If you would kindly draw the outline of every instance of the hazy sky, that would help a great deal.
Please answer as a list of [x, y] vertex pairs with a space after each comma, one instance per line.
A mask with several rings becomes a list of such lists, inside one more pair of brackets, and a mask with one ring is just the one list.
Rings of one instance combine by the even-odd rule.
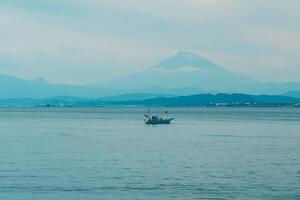
[[300, 81], [300, 1], [294, 0], [143, 0], [0, 0], [0, 74], [10, 74], [21, 77], [33, 79], [41, 77], [52, 82], [79, 83], [86, 83], [99, 82], [142, 70], [179, 51], [193, 51], [232, 71], [248, 75], [260, 80], [269, 81]]

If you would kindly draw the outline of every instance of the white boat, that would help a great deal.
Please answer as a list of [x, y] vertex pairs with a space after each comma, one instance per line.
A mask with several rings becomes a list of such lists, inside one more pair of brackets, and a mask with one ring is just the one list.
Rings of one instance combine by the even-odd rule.
[[[167, 116], [168, 117], [160, 117], [157, 115], [144, 115], [145, 117], [145, 123], [148, 124], [170, 124], [172, 120], [176, 119], [175, 118], [171, 118]], [[165, 114], [168, 115], [168, 111], [166, 111]]]

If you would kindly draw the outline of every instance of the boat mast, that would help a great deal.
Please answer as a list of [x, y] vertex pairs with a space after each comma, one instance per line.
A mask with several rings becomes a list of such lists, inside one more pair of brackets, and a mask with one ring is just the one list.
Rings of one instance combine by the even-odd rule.
[[148, 115], [150, 115], [150, 108], [149, 106], [147, 111]]

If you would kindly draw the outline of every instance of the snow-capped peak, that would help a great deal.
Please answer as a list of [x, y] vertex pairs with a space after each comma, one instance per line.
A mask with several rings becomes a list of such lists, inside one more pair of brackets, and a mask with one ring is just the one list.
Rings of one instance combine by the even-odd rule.
[[220, 69], [220, 67], [206, 59], [201, 57], [196, 54], [192, 52], [188, 52], [184, 51], [183, 52], [179, 52], [173, 56], [169, 57], [153, 67], [153, 68], [168, 69], [178, 69], [183, 67], [198, 68], [198, 69], [213, 70]]

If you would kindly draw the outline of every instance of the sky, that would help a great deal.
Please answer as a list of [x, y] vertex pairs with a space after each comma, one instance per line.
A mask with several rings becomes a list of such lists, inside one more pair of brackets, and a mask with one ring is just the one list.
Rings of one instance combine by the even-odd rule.
[[210, 60], [231, 71], [250, 76], [261, 81], [285, 82], [300, 81], [300, 1], [294, 0], [155, 0], [135, 0], [0, 0], [0, 74], [8, 74], [27, 79], [33, 79], [42, 78], [51, 82], [79, 84], [98, 83], [144, 70], [179, 51], [192, 51]]

